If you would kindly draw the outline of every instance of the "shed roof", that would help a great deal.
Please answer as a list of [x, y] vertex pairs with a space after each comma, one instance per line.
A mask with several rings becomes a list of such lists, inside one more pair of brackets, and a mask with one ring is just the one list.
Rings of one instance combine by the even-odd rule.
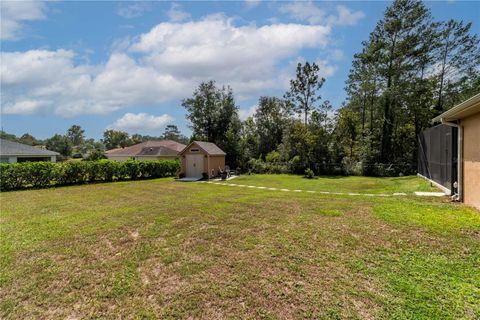
[[13, 156], [54, 156], [59, 155], [59, 153], [52, 151], [35, 147], [28, 145], [7, 140], [3, 139], [0, 139], [0, 155]]
[[447, 121], [453, 121], [465, 118], [472, 115], [480, 112], [480, 93], [476, 95], [457, 105], [438, 116], [432, 119], [432, 122], [441, 122], [442, 120]]
[[144, 155], [157, 156], [175, 156], [179, 154], [185, 147], [185, 145], [171, 140], [151, 140], [124, 148], [120, 148], [109, 150], [105, 152], [107, 155], [130, 156]]
[[204, 151], [209, 155], [226, 155], [226, 153], [222, 150], [215, 144], [210, 142], [198, 141], [193, 141], [193, 142], [183, 149], [182, 154], [194, 144], [201, 148]]

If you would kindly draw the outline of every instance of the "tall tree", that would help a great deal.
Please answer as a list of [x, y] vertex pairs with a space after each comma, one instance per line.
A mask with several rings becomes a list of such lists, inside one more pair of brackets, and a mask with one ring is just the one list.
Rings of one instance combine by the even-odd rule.
[[138, 144], [143, 142], [144, 140], [142, 136], [143, 135], [141, 135], [137, 133], [136, 134], [132, 134], [131, 138], [130, 138], [132, 142], [132, 144]]
[[358, 114], [354, 112], [348, 108], [343, 108], [338, 111], [337, 127], [337, 131], [336, 133], [340, 140], [341, 145], [348, 146], [348, 154], [351, 159], [354, 157], [353, 151], [357, 140], [358, 128]]
[[66, 157], [70, 156], [72, 152], [72, 144], [69, 138], [69, 137], [63, 135], [55, 134], [54, 136], [46, 140], [46, 147], [48, 150], [55, 151]]
[[85, 130], [82, 129], [81, 126], [77, 125], [72, 125], [67, 131], [67, 136], [70, 140], [73, 146], [77, 147], [77, 146], [81, 145], [84, 141], [84, 134]]
[[258, 153], [265, 156], [270, 152], [276, 149], [279, 144], [281, 143], [283, 135], [288, 119], [288, 113], [286, 109], [285, 103], [283, 100], [273, 97], [260, 97], [257, 108], [253, 117], [255, 123], [258, 136]]
[[285, 94], [285, 98], [293, 109], [296, 112], [304, 115], [304, 123], [307, 124], [308, 120], [308, 115], [317, 108], [316, 102], [322, 99], [318, 92], [325, 82], [324, 78], [320, 77], [320, 67], [315, 63], [306, 62], [304, 65], [298, 63], [296, 71], [296, 78], [291, 80], [290, 81], [290, 90]]
[[128, 146], [132, 144], [132, 142], [129, 137], [128, 133], [126, 132], [111, 130], [106, 130], [103, 134], [103, 143], [104, 143], [107, 150], [108, 150], [121, 147], [123, 148]]
[[460, 94], [459, 90], [465, 82], [474, 77], [478, 77], [480, 70], [478, 67], [480, 64], [480, 40], [477, 34], [470, 34], [472, 23], [465, 23], [461, 21], [450, 20], [441, 24], [440, 30], [437, 34], [438, 45], [437, 58], [438, 63], [437, 86], [438, 90], [435, 108], [437, 113], [441, 113], [447, 108], [451, 107], [457, 102], [455, 98]]
[[169, 140], [178, 140], [181, 134], [177, 126], [175, 125], [167, 125], [165, 128], [164, 134], [163, 135], [164, 139]]
[[40, 144], [40, 141], [39, 141], [34, 137], [30, 134], [28, 133], [24, 133], [19, 139], [20, 142], [29, 145], [36, 145]]
[[217, 88], [214, 81], [208, 81], [200, 84], [193, 94], [193, 98], [184, 99], [182, 105], [187, 111], [187, 119], [190, 121], [194, 139], [200, 139], [215, 143], [227, 153], [226, 161], [231, 165], [235, 165], [239, 150], [238, 145], [240, 138], [240, 133], [241, 127], [238, 115], [238, 107], [235, 103], [232, 89], [228, 87]]
[[431, 27], [431, 16], [429, 11], [421, 1], [417, 0], [396, 0], [386, 11], [383, 18], [377, 25], [373, 33], [373, 38], [378, 44], [378, 48], [380, 55], [379, 70], [384, 82], [383, 107], [383, 116], [381, 152], [381, 161], [385, 163], [393, 161], [392, 153], [393, 139], [395, 135], [396, 115], [401, 110], [403, 89], [405, 84], [409, 81], [408, 74], [415, 66], [415, 62], [423, 41], [425, 32]]

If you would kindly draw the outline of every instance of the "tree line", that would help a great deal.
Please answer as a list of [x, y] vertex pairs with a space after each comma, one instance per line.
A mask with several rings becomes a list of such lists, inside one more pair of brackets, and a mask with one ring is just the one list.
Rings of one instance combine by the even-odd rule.
[[91, 160], [105, 159], [104, 152], [111, 149], [126, 147], [143, 142], [151, 140], [173, 140], [182, 143], [189, 143], [189, 138], [182, 134], [176, 125], [171, 124], [166, 126], [163, 134], [159, 136], [142, 135], [137, 133], [131, 135], [124, 131], [112, 130], [105, 130], [103, 134], [103, 139], [97, 140], [90, 138], [86, 138], [84, 129], [78, 125], [72, 125], [64, 135], [58, 134], [44, 140], [36, 138], [30, 134], [26, 133], [19, 137], [0, 130], [0, 138], [29, 145], [34, 146], [43, 146], [49, 150], [58, 152], [64, 158], [83, 158]]
[[[347, 101], [335, 111], [329, 101], [322, 99], [320, 92], [325, 81], [316, 63], [305, 62], [297, 65], [295, 78], [290, 81], [290, 87], [282, 97], [260, 96], [254, 115], [241, 122], [233, 90], [230, 86], [219, 86], [212, 80], [201, 83], [190, 97], [181, 101], [192, 131], [191, 138], [184, 137], [175, 125], [168, 125], [163, 135], [154, 137], [106, 129], [102, 140], [85, 139], [83, 129], [73, 125], [65, 135], [57, 135], [43, 142], [48, 148], [67, 156], [77, 153], [101, 155], [104, 150], [132, 145], [146, 140], [169, 139], [185, 143], [194, 140], [214, 142], [227, 153], [227, 164], [247, 170], [266, 172], [291, 172], [302, 173], [309, 169], [318, 174], [348, 174], [387, 175], [410, 174], [415, 172], [417, 157], [417, 135], [424, 129], [431, 126], [430, 119], [480, 91], [480, 39], [471, 30], [472, 24], [461, 21], [435, 21], [429, 9], [420, 0], [396, 0], [386, 10], [383, 16], [362, 46], [361, 51], [355, 54], [346, 84]], [[17, 139], [24, 143], [35, 144], [39, 141], [27, 134]]]
[[430, 120], [456, 104], [480, 92], [480, 54], [479, 37], [471, 32], [472, 24], [454, 20], [444, 21], [434, 21], [430, 11], [420, 0], [397, 0], [385, 11], [384, 16], [377, 24], [367, 40], [362, 43], [362, 50], [355, 55], [346, 85], [347, 100], [344, 106], [340, 109], [338, 127], [343, 132], [341, 141], [347, 150], [345, 154], [353, 160], [369, 163], [376, 162], [396, 164], [403, 163], [415, 164], [417, 160], [417, 137], [420, 132], [431, 125]]

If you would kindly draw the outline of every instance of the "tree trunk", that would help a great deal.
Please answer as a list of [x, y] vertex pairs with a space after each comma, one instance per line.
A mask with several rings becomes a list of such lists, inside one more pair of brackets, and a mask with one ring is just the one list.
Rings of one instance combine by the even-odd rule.
[[442, 67], [440, 77], [440, 85], [439, 90], [437, 103], [435, 107], [439, 115], [443, 110], [443, 104], [442, 97], [443, 93], [444, 81], [446, 65], [447, 55], [448, 55], [449, 43], [448, 39], [447, 37], [447, 42], [445, 46], [445, 49], [443, 53], [442, 62]]
[[386, 95], [384, 105], [384, 120], [382, 130], [382, 134], [381, 153], [380, 158], [383, 163], [388, 163], [391, 158], [391, 140], [393, 121], [393, 117], [391, 107], [391, 98], [392, 78], [394, 57], [396, 42], [396, 35], [393, 40], [392, 46], [390, 50], [390, 56], [387, 74], [387, 80]]

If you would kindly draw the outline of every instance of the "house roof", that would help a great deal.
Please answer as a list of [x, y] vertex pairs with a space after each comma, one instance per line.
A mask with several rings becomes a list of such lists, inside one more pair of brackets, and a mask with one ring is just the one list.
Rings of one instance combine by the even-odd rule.
[[446, 121], [453, 121], [465, 118], [472, 115], [480, 112], [480, 93], [455, 106], [447, 111], [436, 117], [432, 119], [433, 123], [437, 122]]
[[185, 145], [171, 140], [151, 140], [124, 148], [118, 148], [106, 151], [105, 153], [108, 155], [129, 156], [147, 155], [148, 156], [177, 156], [185, 147]]
[[146, 147], [141, 150], [137, 155], [138, 156], [177, 156], [178, 154], [179, 153], [175, 150], [160, 146], [161, 147]]
[[5, 156], [3, 155], [10, 156], [54, 156], [59, 155], [59, 153], [52, 151], [35, 147], [28, 145], [2, 139], [0, 139], [0, 155]]
[[191, 142], [187, 147], [185, 147], [181, 153], [182, 154], [194, 144], [201, 148], [204, 151], [209, 155], [226, 155], [226, 153], [222, 150], [215, 144], [210, 142], [196, 141]]

